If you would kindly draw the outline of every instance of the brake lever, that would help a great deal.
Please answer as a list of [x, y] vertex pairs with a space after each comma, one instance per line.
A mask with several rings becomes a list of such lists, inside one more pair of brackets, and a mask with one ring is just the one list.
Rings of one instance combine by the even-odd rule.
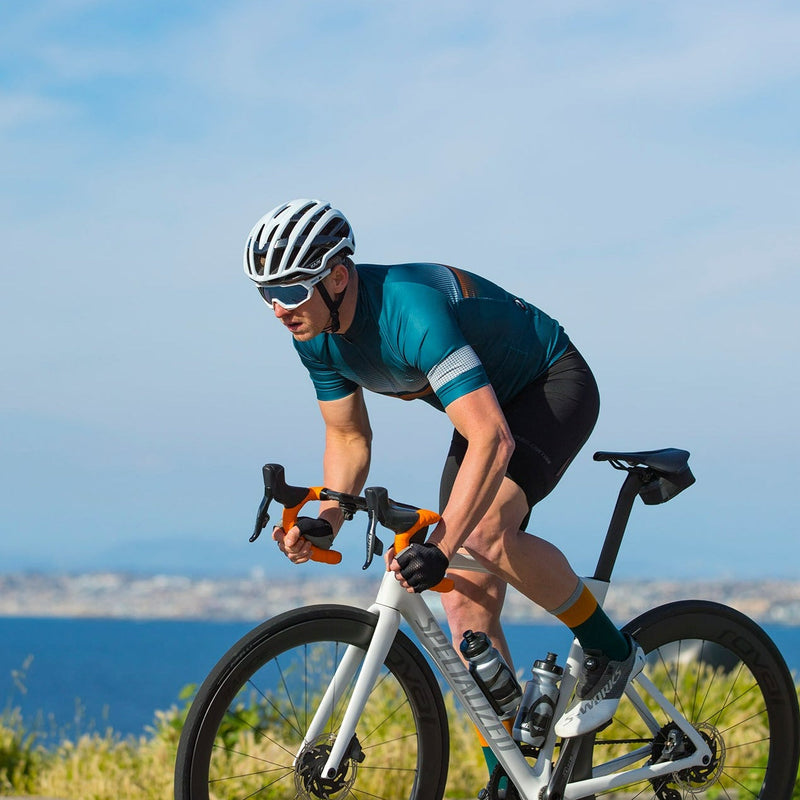
[[375, 555], [381, 556], [383, 553], [383, 544], [377, 535], [377, 530], [378, 524], [377, 513], [375, 509], [369, 508], [369, 519], [366, 540], [366, 560], [361, 570], [366, 570], [371, 564]]
[[265, 487], [265, 492], [258, 509], [255, 525], [253, 533], [249, 539], [251, 543], [256, 541], [267, 524], [270, 518], [268, 513], [268, 509], [272, 499], [272, 492]]

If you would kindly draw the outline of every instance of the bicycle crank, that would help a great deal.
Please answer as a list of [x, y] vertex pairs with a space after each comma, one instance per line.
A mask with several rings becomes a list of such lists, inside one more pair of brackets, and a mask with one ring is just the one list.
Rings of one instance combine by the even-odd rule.
[[358, 764], [364, 761], [365, 756], [355, 735], [335, 775], [323, 777], [322, 772], [329, 757], [336, 738], [334, 734], [326, 734], [319, 737], [304, 748], [299, 755], [295, 767], [295, 781], [296, 797], [302, 800], [338, 800], [347, 796], [355, 782]]
[[[479, 800], [520, 800], [518, 791], [514, 785], [508, 778], [505, 769], [498, 763], [492, 772], [487, 786], [478, 793]], [[521, 753], [528, 759], [535, 759], [539, 751], [539, 749], [526, 744], [520, 744]]]

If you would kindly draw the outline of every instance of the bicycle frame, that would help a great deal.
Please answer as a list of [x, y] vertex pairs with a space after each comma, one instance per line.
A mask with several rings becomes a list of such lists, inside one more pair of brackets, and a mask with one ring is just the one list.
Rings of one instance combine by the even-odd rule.
[[[676, 601], [645, 611], [623, 628], [648, 654], [648, 667], [625, 688], [624, 704], [604, 731], [561, 740], [555, 734], [583, 670], [584, 653], [574, 641], [566, 658], [554, 719], [540, 750], [516, 744], [425, 603], [430, 594], [409, 594], [388, 570], [369, 608], [326, 605], [288, 611], [250, 631], [223, 656], [200, 687], [185, 720], [176, 755], [175, 798], [186, 800], [214, 797], [222, 781], [252, 797], [279, 783], [293, 796], [349, 795], [358, 780], [361, 795], [395, 786], [395, 773], [407, 789], [402, 796], [429, 797], [444, 791], [447, 775], [447, 712], [440, 693], [446, 682], [501, 764], [486, 787], [496, 797], [504, 779], [521, 800], [576, 800], [648, 783], [657, 797], [720, 791], [724, 796], [762, 796], [786, 800], [794, 792], [800, 751], [800, 716], [794, 679], [770, 637], [744, 613], [703, 599]], [[378, 525], [394, 533], [394, 553], [421, 541], [439, 517], [435, 512], [392, 501], [384, 487], [367, 487], [362, 496], [287, 484], [280, 464], [263, 466], [264, 490], [251, 541], [266, 527], [273, 498], [283, 506], [282, 528], [289, 531], [309, 500], [335, 500], [348, 521], [357, 512], [368, 512], [365, 570], [384, 547], [376, 533]], [[693, 483], [687, 451], [667, 448], [653, 451], [595, 453], [594, 458], [626, 472], [593, 576], [583, 579], [602, 606], [635, 497], [650, 505], [662, 504]], [[449, 565], [455, 570], [486, 571], [476, 560], [458, 554]], [[310, 559], [338, 564], [341, 553], [313, 548]], [[254, 727], [239, 712], [252, 702], [259, 721]], [[450, 591], [455, 583], [447, 576], [429, 591]], [[417, 750], [397, 745], [417, 733]], [[326, 648], [323, 661], [316, 659], [316, 643]], [[295, 690], [303, 692], [302, 704], [294, 707]], [[433, 677], [438, 667], [441, 687]]]
[[[339, 697], [337, 687], [346, 686], [360, 668], [354, 689], [322, 774], [334, 775], [346, 754], [355, 733], [356, 725], [402, 620], [406, 621], [445, 679], [517, 788], [522, 798], [532, 800], [548, 785], [553, 775], [552, 761], [557, 738], [552, 724], [534, 766], [529, 764], [463, 663], [420, 594], [412, 594], [403, 589], [390, 571], [383, 576], [375, 602], [367, 609], [378, 616], [378, 623], [365, 655], [359, 647], [349, 646], [306, 733], [299, 752], [322, 732], [324, 724]], [[645, 780], [651, 780], [710, 762], [711, 752], [706, 742], [684, 717], [644, 675], [639, 675], [625, 691], [654, 735], [660, 727], [642, 699], [642, 695], [649, 696], [679, 727], [693, 743], [695, 750], [690, 756], [678, 760], [629, 768], [649, 756], [649, 748], [645, 747], [596, 767], [592, 777], [567, 784], [562, 797], [571, 800]], [[572, 693], [583, 658], [581, 647], [575, 640], [568, 656], [554, 719], [561, 717]], [[451, 568], [486, 571], [470, 557], [459, 554], [451, 562]], [[601, 605], [605, 599], [609, 583], [586, 578], [587, 583]]]

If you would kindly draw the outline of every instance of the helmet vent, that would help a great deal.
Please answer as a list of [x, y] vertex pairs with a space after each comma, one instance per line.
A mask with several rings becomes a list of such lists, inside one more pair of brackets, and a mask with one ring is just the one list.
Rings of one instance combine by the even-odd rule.
[[244, 254], [244, 268], [249, 277], [260, 283], [288, 283], [318, 274], [325, 269], [329, 260], [338, 253], [349, 256], [355, 252], [355, 243], [351, 227], [342, 213], [328, 204], [315, 200], [296, 200], [277, 207], [262, 218], [253, 229]]

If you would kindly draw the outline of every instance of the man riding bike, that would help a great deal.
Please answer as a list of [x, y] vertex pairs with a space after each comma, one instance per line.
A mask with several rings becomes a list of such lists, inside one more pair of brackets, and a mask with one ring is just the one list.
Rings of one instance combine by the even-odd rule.
[[[574, 701], [555, 729], [558, 736], [571, 737], [591, 731], [610, 720], [627, 682], [644, 666], [641, 649], [615, 627], [556, 546], [525, 531], [532, 507], [550, 493], [591, 433], [599, 411], [598, 387], [588, 366], [558, 322], [527, 301], [473, 273], [441, 264], [413, 263], [388, 266], [352, 263], [356, 245], [350, 224], [341, 212], [318, 200], [296, 200], [274, 208], [253, 226], [244, 252], [244, 268], [279, 321], [291, 332], [295, 348], [312, 379], [325, 426], [324, 485], [338, 491], [357, 494], [365, 484], [371, 459], [371, 431], [363, 389], [408, 400], [421, 399], [445, 413], [455, 428], [440, 483], [440, 520], [425, 543], [387, 554], [387, 566], [408, 591], [424, 591], [441, 581], [453, 554], [461, 547], [488, 568], [490, 575], [448, 570], [456, 588], [441, 598], [454, 639], [468, 629], [485, 631], [510, 665], [511, 659], [499, 619], [508, 583], [571, 628], [587, 655]], [[336, 503], [322, 502], [318, 518], [301, 518], [289, 532], [276, 527], [273, 537], [292, 563], [307, 562], [312, 544], [329, 548], [344, 519]], [[494, 764], [493, 753], [484, 747], [490, 771]]]

